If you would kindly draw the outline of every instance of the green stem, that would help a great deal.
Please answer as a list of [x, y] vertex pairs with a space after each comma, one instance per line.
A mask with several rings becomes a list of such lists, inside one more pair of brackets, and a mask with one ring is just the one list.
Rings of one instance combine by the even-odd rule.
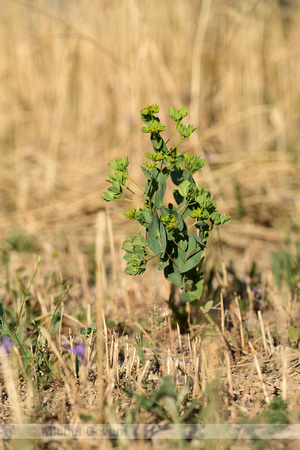
[[133, 191], [132, 189], [127, 186], [124, 187], [129, 191], [136, 197], [142, 199], [142, 196], [140, 196]]
[[160, 259], [158, 257], [160, 253], [158, 253], [156, 254], [149, 257], [151, 258], [147, 259], [147, 262], [150, 261], [155, 258]]
[[175, 128], [168, 140], [167, 139], [166, 144], [168, 144], [168, 143], [171, 139], [175, 133], [177, 128], [176, 129], [177, 124], [176, 123]]
[[62, 287], [59, 299], [53, 314], [52, 315], [50, 322], [48, 326], [48, 330], [49, 328], [53, 322], [54, 319], [58, 309], [60, 305], [68, 293], [69, 291], [69, 286], [68, 284], [64, 295], [63, 296], [63, 291], [64, 287], [62, 284]]
[[179, 266], [178, 266], [170, 255], [166, 252], [166, 253], [168, 257], [176, 267], [179, 271]]
[[144, 202], [142, 201], [134, 200], [126, 198], [123, 194], [121, 194], [120, 199], [122, 199], [124, 201], [135, 203], [140, 203], [144, 204]]
[[27, 355], [27, 353], [23, 346], [22, 345], [18, 336], [17, 333], [13, 333], [14, 337], [16, 340], [18, 344], [19, 349], [20, 349], [22, 354], [23, 354], [29, 364], [31, 363], [31, 361]]
[[182, 137], [174, 147], [175, 148], [177, 148], [180, 144], [185, 138], [183, 136], [183, 139]]
[[17, 319], [16, 323], [15, 334], [18, 330], [20, 325], [22, 312], [28, 295], [32, 284], [36, 276], [41, 259], [41, 258], [39, 255], [35, 271], [30, 281], [28, 288], [23, 293], [23, 297], [21, 306]]
[[130, 177], [128, 175], [128, 179], [132, 182], [140, 189], [143, 191], [145, 190], [136, 182]]
[[213, 320], [209, 314], [210, 313], [206, 312], [203, 306], [200, 306], [200, 309], [203, 314], [207, 319], [211, 325], [213, 325], [218, 333], [218, 334], [222, 334], [221, 333], [218, 326], [217, 325]]
[[[183, 205], [181, 209], [177, 211], [182, 217], [184, 213], [187, 208], [194, 203], [196, 202], [194, 200], [190, 200], [192, 201], [188, 202], [184, 205]], [[183, 210], [181, 213], [182, 208]]]
[[195, 226], [199, 221], [197, 221], [195, 222], [188, 227], [187, 226], [187, 231], [191, 228]]
[[173, 239], [174, 244], [182, 251], [185, 252], [185, 250], [179, 246], [179, 244]]

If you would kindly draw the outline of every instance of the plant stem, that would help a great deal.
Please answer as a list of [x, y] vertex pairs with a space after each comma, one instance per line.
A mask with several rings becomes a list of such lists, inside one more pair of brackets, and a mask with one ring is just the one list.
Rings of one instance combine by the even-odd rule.
[[48, 330], [55, 317], [55, 316], [60, 305], [68, 293], [69, 291], [69, 286], [68, 284], [64, 295], [63, 296], [63, 291], [64, 287], [62, 284], [62, 288], [61, 291], [60, 296], [55, 309], [53, 314], [52, 315], [50, 322], [47, 329]]
[[144, 204], [144, 201], [133, 200], [131, 199], [126, 198], [122, 193], [120, 197], [123, 201], [125, 201], [135, 203], [140, 203]]
[[191, 228], [195, 226], [199, 221], [197, 221], [195, 222], [188, 227], [187, 226], [187, 231]]
[[[169, 138], [166, 142], [167, 145], [168, 143], [171, 139], [175, 133], [177, 128], [176, 129], [177, 125], [176, 123], [174, 131], [172, 133]], [[171, 150], [173, 150], [172, 148]]]
[[127, 186], [124, 187], [129, 191], [136, 197], [142, 199], [142, 197], [137, 194], [133, 191], [132, 190], [132, 189]]
[[140, 189], [143, 191], [145, 190], [136, 182], [130, 177], [128, 175], [128, 179], [132, 182]]
[[183, 139], [182, 137], [174, 147], [173, 149], [178, 147], [180, 144], [185, 138], [183, 136]]
[[21, 319], [21, 317], [26, 300], [26, 299], [28, 295], [32, 284], [36, 276], [41, 259], [41, 258], [39, 255], [35, 271], [31, 279], [28, 287], [23, 293], [23, 297], [21, 306], [17, 319], [15, 329], [15, 334], [18, 330], [20, 325]]

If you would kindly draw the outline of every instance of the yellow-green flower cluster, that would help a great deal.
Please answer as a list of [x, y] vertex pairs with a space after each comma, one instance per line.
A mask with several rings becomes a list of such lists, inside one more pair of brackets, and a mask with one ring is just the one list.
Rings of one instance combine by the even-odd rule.
[[206, 209], [202, 208], [197, 208], [190, 212], [190, 217], [195, 218], [199, 220], [208, 220], [209, 218], [209, 213]]
[[153, 123], [155, 124], [148, 126], [150, 127], [142, 127], [142, 129], [141, 129], [143, 133], [159, 134], [161, 132], [165, 131], [165, 126], [161, 125], [158, 123]]
[[177, 219], [171, 214], [166, 214], [160, 218], [161, 222], [165, 225], [168, 231], [172, 231], [175, 229], [177, 229], [179, 224]]

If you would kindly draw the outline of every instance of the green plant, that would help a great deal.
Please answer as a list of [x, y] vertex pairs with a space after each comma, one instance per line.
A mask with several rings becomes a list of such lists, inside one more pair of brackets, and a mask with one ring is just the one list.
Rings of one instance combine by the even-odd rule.
[[11, 231], [9, 235], [2, 244], [2, 254], [3, 252], [2, 260], [5, 256], [4, 252], [5, 254], [9, 253], [9, 251], [14, 250], [20, 253], [30, 253], [34, 252], [39, 251], [39, 246], [36, 237], [14, 226]]
[[[195, 182], [194, 175], [205, 165], [205, 160], [187, 152], [183, 154], [178, 150], [178, 146], [194, 132], [195, 128], [191, 125], [185, 126], [182, 122], [183, 118], [187, 116], [188, 112], [184, 107], [177, 110], [170, 108], [169, 113], [171, 118], [176, 124], [172, 136], [178, 131], [179, 141], [171, 148], [166, 147], [170, 139], [165, 142], [161, 135], [165, 129], [156, 115], [159, 111], [159, 106], [155, 104], [141, 110], [141, 118], [145, 125], [142, 129], [142, 133], [149, 133], [153, 151], [145, 154], [149, 162], [145, 162], [141, 168], [146, 180], [144, 189], [129, 176], [128, 165], [128, 157], [122, 157], [108, 164], [115, 173], [110, 173], [108, 182], [112, 184], [103, 195], [103, 199], [108, 202], [118, 199], [138, 203], [140, 207], [135, 206], [124, 215], [131, 220], [137, 220], [146, 230], [145, 238], [141, 233], [126, 238], [123, 247], [126, 252], [124, 258], [127, 262], [126, 274], [133, 275], [139, 275], [145, 272], [147, 263], [154, 258], [158, 260], [158, 269], [164, 271], [165, 278], [183, 290], [182, 298], [185, 303], [200, 299], [203, 286], [203, 276], [201, 270], [203, 263], [203, 252], [206, 247], [211, 230], [229, 221], [224, 212], [221, 216], [216, 209], [216, 204], [209, 192]], [[175, 187], [173, 193], [176, 204], [164, 203], [167, 184], [171, 179]], [[125, 196], [125, 192], [132, 194], [134, 199]], [[132, 189], [138, 189], [138, 194]]]
[[[132, 341], [126, 340], [124, 340], [124, 343], [130, 344], [134, 346], [136, 350], [138, 356], [142, 364], [143, 365], [144, 365], [146, 361], [146, 357], [145, 352], [143, 348], [144, 344], [144, 338], [143, 334], [139, 334], [137, 332], [134, 336]], [[147, 339], [145, 343], [149, 348], [151, 344], [149, 343]]]
[[286, 283], [290, 290], [293, 294], [299, 291], [300, 269], [300, 242], [297, 242], [295, 246], [297, 251], [293, 254], [288, 251], [280, 249], [272, 253], [272, 266], [275, 279], [278, 288], [281, 290], [283, 283]]
[[187, 423], [192, 424], [203, 423], [214, 423], [219, 413], [218, 408], [218, 383], [216, 379], [208, 385], [201, 395], [193, 399], [189, 393], [189, 386], [185, 385], [177, 389], [170, 375], [160, 378], [159, 383], [156, 387], [149, 392], [145, 393], [137, 394], [133, 392], [131, 387], [122, 388], [117, 382], [119, 388], [132, 402], [132, 407], [129, 411], [125, 421], [128, 423], [136, 423], [137, 417], [141, 410], [151, 411], [154, 415], [168, 423], [179, 424], [183, 424]]
[[39, 387], [45, 387], [52, 381], [54, 374], [53, 366], [58, 361], [54, 354], [51, 354], [47, 341], [42, 329], [45, 325], [46, 330], [53, 335], [58, 334], [62, 319], [62, 310], [61, 305], [69, 291], [69, 285], [66, 285], [66, 281], [61, 277], [61, 288], [59, 296], [55, 297], [56, 303], [54, 310], [47, 319], [43, 318], [40, 314], [39, 306], [31, 293], [31, 289], [38, 272], [39, 267], [41, 260], [39, 256], [35, 270], [29, 281], [25, 275], [22, 275], [23, 269], [16, 270], [17, 286], [7, 284], [6, 289], [6, 297], [13, 299], [15, 304], [19, 305], [18, 309], [7, 306], [0, 299], [0, 338], [7, 338], [18, 349], [22, 363], [22, 367], [21, 371], [23, 376], [34, 376], [36, 383]]
[[300, 341], [300, 326], [294, 323], [290, 325], [288, 332], [288, 338], [290, 343], [293, 348], [297, 348]]
[[289, 403], [280, 396], [275, 396], [272, 400], [266, 407], [263, 411], [260, 412], [250, 419], [242, 414], [239, 422], [243, 424], [253, 425], [253, 428], [248, 428], [248, 433], [251, 429], [251, 435], [254, 442], [254, 448], [261, 450], [271, 447], [269, 445], [270, 441], [265, 439], [261, 439], [259, 435], [261, 429], [259, 425], [262, 424], [269, 425], [268, 430], [270, 433], [274, 432], [275, 434], [282, 429], [284, 425], [287, 425], [291, 423], [293, 419], [293, 414], [290, 413], [289, 408]]

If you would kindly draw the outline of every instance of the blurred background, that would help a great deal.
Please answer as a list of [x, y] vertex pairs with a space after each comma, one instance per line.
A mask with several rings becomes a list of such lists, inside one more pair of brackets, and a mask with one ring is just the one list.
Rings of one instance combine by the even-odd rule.
[[263, 267], [269, 266], [272, 250], [295, 243], [300, 227], [299, 129], [300, 125], [300, 4], [294, 0], [62, 0], [1, 0], [0, 5], [0, 237], [2, 249], [45, 252], [53, 257], [63, 251], [83, 255], [87, 264], [99, 233], [99, 220], [108, 220], [107, 254], [113, 264], [122, 259], [121, 245], [125, 236], [135, 231], [135, 226], [121, 214], [128, 208], [120, 203], [106, 204], [100, 197], [107, 188], [108, 162], [120, 156], [129, 156], [131, 174], [140, 182], [144, 182], [140, 166], [144, 160], [144, 153], [151, 150], [148, 136], [141, 133], [140, 110], [149, 104], [159, 103], [161, 122], [169, 128], [168, 108], [185, 106], [191, 112], [186, 121], [198, 128], [182, 150], [205, 156], [208, 162], [197, 180], [210, 190], [218, 205], [218, 210], [232, 216], [232, 221], [215, 234], [210, 252], [217, 248], [228, 265], [233, 263], [238, 271], [247, 271], [252, 261]]

